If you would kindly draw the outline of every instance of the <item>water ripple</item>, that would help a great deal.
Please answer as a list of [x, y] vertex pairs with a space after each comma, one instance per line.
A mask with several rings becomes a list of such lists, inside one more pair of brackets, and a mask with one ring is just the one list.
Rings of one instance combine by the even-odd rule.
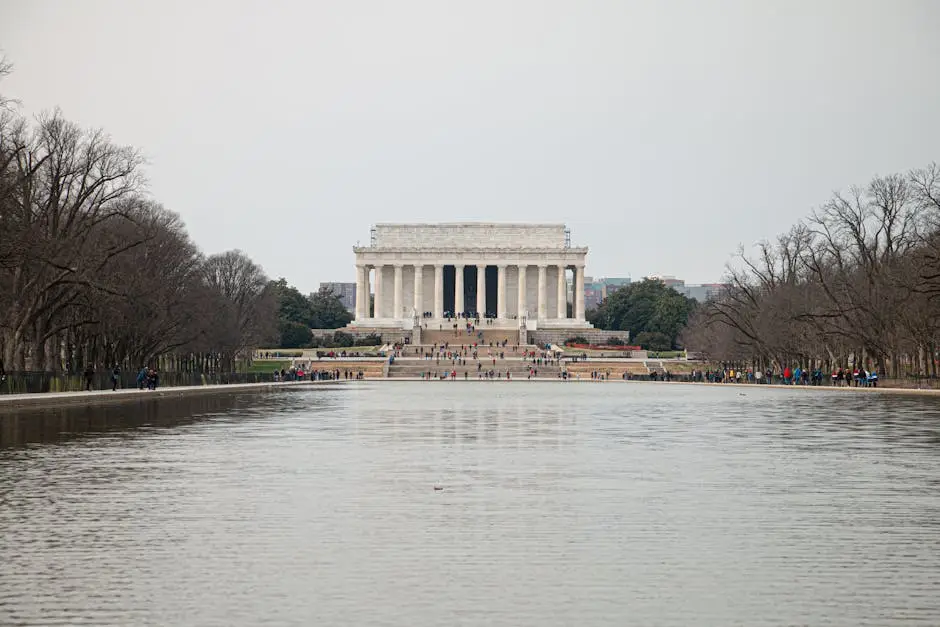
[[[0, 623], [16, 625], [299, 625], [322, 624], [421, 625], [940, 625], [940, 407], [935, 399], [780, 390], [722, 388], [644, 384], [569, 384], [403, 383], [355, 385], [166, 405], [130, 413], [126, 409], [72, 410], [30, 418], [4, 429], [21, 437], [21, 445], [0, 451]], [[85, 433], [79, 437], [33, 432], [29, 419]]]

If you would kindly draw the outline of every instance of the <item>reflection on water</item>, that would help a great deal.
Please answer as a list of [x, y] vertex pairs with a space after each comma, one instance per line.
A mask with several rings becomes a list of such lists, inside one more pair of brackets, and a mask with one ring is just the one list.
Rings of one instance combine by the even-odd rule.
[[[847, 393], [638, 384], [476, 383], [395, 383], [327, 387], [260, 395], [214, 396], [127, 408], [65, 409], [10, 421], [0, 418], [4, 443], [18, 444], [0, 453], [0, 624], [134, 624], [625, 625], [939, 624], [940, 620], [940, 403], [940, 399]], [[85, 437], [61, 438], [60, 431], [85, 432]]]
[[[233, 393], [215, 393], [202, 396], [170, 397], [152, 398], [144, 392], [132, 402], [91, 406], [64, 406], [45, 409], [14, 410], [4, 406], [0, 412], [0, 448], [23, 446], [27, 444], [54, 442], [85, 434], [98, 434], [136, 428], [170, 428], [225, 414], [250, 412], [259, 408], [259, 397], [263, 408], [293, 406], [297, 398], [286, 394], [286, 390], [275, 390], [262, 393], [253, 392]], [[133, 430], [126, 435], [134, 435]]]

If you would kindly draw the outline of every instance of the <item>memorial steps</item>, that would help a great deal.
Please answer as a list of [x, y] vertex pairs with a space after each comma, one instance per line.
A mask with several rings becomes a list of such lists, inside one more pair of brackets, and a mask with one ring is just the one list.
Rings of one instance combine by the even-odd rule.
[[507, 341], [507, 347], [518, 343], [519, 337], [518, 328], [494, 328], [478, 327], [469, 333], [464, 329], [459, 329], [455, 331], [444, 326], [443, 330], [435, 330], [421, 329], [421, 344], [427, 346], [446, 343], [453, 345], [469, 345], [475, 343], [482, 345]]
[[357, 373], [362, 372], [364, 379], [373, 379], [384, 378], [387, 360], [383, 358], [348, 360], [341, 358], [325, 358], [306, 361], [309, 365], [306, 371], [334, 371], [339, 370], [339, 379], [344, 379], [344, 373], [348, 371], [352, 373], [351, 378], [355, 379]]
[[[464, 356], [467, 365], [454, 364], [449, 358], [424, 359], [423, 354], [435, 352], [436, 348], [430, 344], [417, 346], [408, 345], [404, 349], [403, 356], [394, 358], [394, 363], [389, 364], [387, 358], [348, 360], [341, 358], [325, 358], [309, 362], [310, 369], [319, 370], [340, 371], [340, 379], [344, 379], [344, 373], [349, 370], [353, 379], [361, 370], [364, 379], [420, 379], [425, 372], [431, 371], [434, 377], [441, 373], [456, 370], [458, 379], [463, 379], [465, 371], [469, 379], [478, 379], [479, 372], [491, 370], [501, 373], [504, 380], [507, 370], [514, 379], [528, 379], [530, 368], [535, 368], [539, 373], [533, 378], [544, 379], [558, 379], [563, 368], [574, 379], [591, 379], [591, 372], [599, 372], [611, 379], [623, 379], [625, 374], [629, 377], [646, 378], [654, 373], [661, 378], [667, 371], [675, 375], [689, 374], [695, 366], [680, 362], [646, 361], [635, 361], [595, 358], [589, 361], [563, 361], [562, 365], [552, 364], [536, 366], [522, 357], [523, 352], [536, 350], [535, 346], [521, 346], [513, 353], [511, 345], [506, 349], [499, 349], [506, 354], [504, 359], [496, 358], [494, 366], [493, 357], [487, 353], [498, 350], [487, 346], [478, 346], [479, 360]], [[461, 351], [460, 343], [451, 343], [451, 349]], [[473, 351], [468, 344], [464, 344], [468, 353]], [[478, 362], [482, 367], [477, 370]]]
[[624, 378], [624, 374], [631, 376], [646, 377], [650, 374], [650, 370], [641, 362], [588, 361], [586, 362], [571, 362], [567, 364], [567, 370], [570, 376], [574, 378], [589, 379], [592, 372], [597, 371], [612, 379], [620, 379]]
[[[504, 380], [508, 371], [513, 379], [527, 379], [531, 368], [537, 371], [536, 379], [559, 379], [563, 367], [556, 364], [535, 365], [529, 360], [523, 359], [522, 354], [525, 350], [535, 350], [535, 346], [522, 346], [513, 354], [511, 347], [502, 350], [505, 354], [505, 358], [495, 358], [487, 354], [490, 348], [482, 346], [478, 348], [480, 358], [462, 357], [466, 364], [454, 363], [450, 358], [424, 359], [422, 354], [433, 352], [432, 345], [406, 346], [403, 355], [395, 358], [394, 362], [388, 366], [388, 378], [420, 378], [428, 371], [432, 372], [432, 377], [442, 373], [456, 370], [458, 379], [463, 379], [466, 372], [468, 379], [478, 379], [480, 373], [492, 370], [501, 374]], [[453, 350], [460, 351], [460, 344], [452, 345]], [[468, 347], [467, 352], [473, 351]]]
[[654, 372], [658, 375], [663, 375], [666, 371], [662, 361], [649, 361], [649, 360], [645, 362], [646, 367], [648, 368], [650, 373], [654, 373]]
[[506, 378], [506, 372], [510, 373], [512, 379], [529, 379], [530, 368], [535, 368], [538, 374], [533, 378], [544, 379], [559, 379], [561, 372], [561, 367], [557, 365], [532, 366], [530, 362], [525, 362], [521, 359], [509, 360], [497, 360], [496, 367], [490, 362], [483, 361], [481, 370], [477, 371], [477, 361], [467, 359], [466, 366], [454, 364], [449, 360], [441, 360], [438, 364], [435, 360], [413, 359], [396, 359], [395, 363], [389, 366], [388, 379], [405, 378], [422, 378], [423, 374], [430, 371], [435, 379], [440, 373], [456, 371], [458, 379], [463, 379], [465, 372], [468, 379], [477, 380], [481, 372], [492, 370]]

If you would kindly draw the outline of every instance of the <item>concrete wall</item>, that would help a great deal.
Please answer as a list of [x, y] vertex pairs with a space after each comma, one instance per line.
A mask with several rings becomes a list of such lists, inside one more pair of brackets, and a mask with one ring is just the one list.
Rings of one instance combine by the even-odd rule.
[[[348, 334], [356, 338], [362, 338], [373, 334], [381, 336], [383, 342], [387, 343], [392, 342], [402, 342], [406, 338], [411, 338], [411, 331], [382, 328], [358, 327], [344, 327], [339, 329], [311, 329], [313, 336], [318, 338], [328, 335], [332, 336], [337, 330]], [[285, 351], [302, 349], [281, 349]], [[351, 347], [354, 351], [356, 347]]]
[[612, 331], [597, 329], [576, 329], [572, 330], [545, 330], [531, 331], [528, 333], [530, 342], [541, 345], [549, 343], [561, 345], [568, 339], [572, 337], [579, 336], [583, 337], [593, 344], [602, 344], [612, 338], [619, 338], [628, 343], [629, 343], [629, 332], [625, 331]]

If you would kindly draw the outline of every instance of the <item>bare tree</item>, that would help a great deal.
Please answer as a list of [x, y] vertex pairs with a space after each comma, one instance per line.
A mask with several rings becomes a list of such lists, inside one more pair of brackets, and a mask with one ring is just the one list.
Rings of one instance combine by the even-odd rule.
[[[11, 98], [7, 97], [0, 91], [0, 114], [12, 112], [17, 101]], [[13, 70], [13, 64], [4, 55], [0, 55], [0, 81], [11, 74]]]
[[[0, 106], [0, 305], [5, 315], [0, 318], [0, 358], [7, 369], [74, 370], [87, 364], [136, 366], [162, 360], [195, 367], [234, 367], [234, 358], [269, 337], [276, 326], [276, 299], [261, 268], [238, 250], [204, 258], [189, 238], [179, 217], [146, 196], [141, 157], [134, 148], [114, 144], [103, 131], [81, 129], [56, 111], [30, 123], [10, 106]], [[0, 79], [9, 71], [10, 65], [0, 58]]]
[[[21, 181], [22, 194], [7, 205], [13, 221], [29, 245], [22, 253], [21, 263], [8, 270], [7, 283], [16, 297], [8, 311], [5, 330], [5, 361], [23, 368], [22, 340], [31, 326], [43, 324], [81, 289], [103, 289], [100, 277], [103, 268], [116, 256], [141, 243], [140, 237], [104, 248], [93, 247], [96, 233], [113, 221], [128, 218], [122, 201], [141, 190], [143, 179], [139, 170], [142, 160], [135, 149], [113, 145], [102, 131], [83, 131], [56, 113], [41, 119], [26, 148], [17, 155], [13, 165], [15, 174]], [[46, 329], [40, 328], [34, 334], [30, 352], [36, 358], [41, 352], [39, 342]]]
[[268, 280], [261, 268], [242, 252], [235, 250], [211, 256], [206, 261], [203, 267], [204, 280], [213, 298], [211, 311], [213, 345], [217, 346], [229, 357], [237, 356], [247, 348], [256, 344], [267, 335], [266, 321], [273, 321], [275, 317], [273, 297], [268, 294]]
[[896, 279], [896, 271], [901, 258], [911, 252], [919, 240], [921, 220], [909, 180], [901, 175], [875, 178], [866, 189], [853, 188], [847, 197], [838, 193], [809, 219], [810, 228], [817, 237], [818, 244], [807, 258], [807, 264], [825, 297], [825, 307], [816, 316], [817, 322], [827, 325], [827, 332], [854, 336], [866, 350], [876, 357], [879, 366], [884, 368], [888, 357], [896, 353], [898, 341], [895, 331], [900, 311], [909, 293]]
[[809, 217], [772, 243], [761, 243], [752, 257], [739, 252], [738, 261], [728, 272], [729, 290], [719, 299], [710, 303], [691, 319], [685, 337], [705, 345], [720, 359], [739, 358], [742, 351], [750, 352], [753, 362], [768, 361], [785, 364], [844, 366], [873, 359], [878, 367], [900, 377], [905, 368], [935, 374], [940, 316], [932, 300], [940, 295], [940, 169], [935, 164], [901, 175], [874, 178], [868, 186], [836, 194]]

